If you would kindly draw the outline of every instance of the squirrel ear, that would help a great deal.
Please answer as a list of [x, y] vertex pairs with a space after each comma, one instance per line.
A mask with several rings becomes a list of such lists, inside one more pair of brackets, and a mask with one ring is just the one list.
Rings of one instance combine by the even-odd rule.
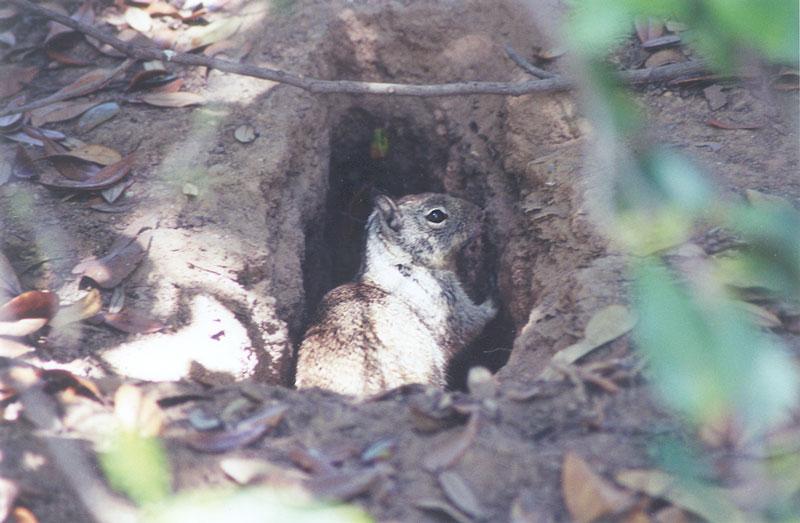
[[374, 199], [375, 208], [380, 214], [387, 225], [394, 231], [399, 231], [401, 227], [400, 216], [400, 211], [394, 201], [390, 197], [383, 195], [377, 195]]

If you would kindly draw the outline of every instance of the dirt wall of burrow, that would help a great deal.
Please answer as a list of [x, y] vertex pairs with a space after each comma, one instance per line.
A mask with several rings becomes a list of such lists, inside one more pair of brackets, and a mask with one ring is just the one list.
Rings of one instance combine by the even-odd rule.
[[[517, 97], [481, 96], [438, 98], [406, 98], [363, 96], [330, 96], [326, 101], [329, 136], [328, 179], [324, 205], [306, 224], [303, 272], [304, 289], [303, 324], [326, 291], [352, 277], [359, 265], [363, 225], [376, 191], [396, 196], [423, 191], [443, 191], [472, 200], [487, 209], [490, 244], [487, 280], [496, 279], [501, 312], [481, 338], [453, 365], [451, 385], [461, 385], [466, 367], [479, 363], [496, 370], [512, 358], [501, 374], [507, 378], [527, 379], [545, 364], [551, 354], [579, 338], [590, 311], [618, 299], [621, 279], [618, 258], [607, 255], [605, 242], [598, 235], [585, 208], [580, 160], [586, 128], [573, 98], [565, 93]], [[416, 2], [400, 10], [393, 4], [381, 3], [338, 11], [321, 47], [319, 70], [330, 78], [412, 82], [444, 82], [464, 80], [520, 80], [526, 77], [505, 55], [503, 48], [508, 43], [524, 54], [546, 43], [537, 34], [523, 6], [512, 3], [487, 5], [468, 3]], [[378, 130], [386, 135], [388, 148], [384, 154], [375, 154], [373, 143]]]

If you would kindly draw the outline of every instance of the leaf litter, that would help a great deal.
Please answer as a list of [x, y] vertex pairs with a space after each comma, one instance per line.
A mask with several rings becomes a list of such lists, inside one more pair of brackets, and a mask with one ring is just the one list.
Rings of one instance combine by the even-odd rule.
[[92, 280], [102, 288], [109, 289], [117, 286], [132, 272], [144, 258], [149, 248], [151, 238], [146, 229], [142, 229], [131, 236], [124, 234], [117, 239], [111, 247], [108, 254], [100, 258], [91, 257], [82, 261], [72, 269], [72, 273]]

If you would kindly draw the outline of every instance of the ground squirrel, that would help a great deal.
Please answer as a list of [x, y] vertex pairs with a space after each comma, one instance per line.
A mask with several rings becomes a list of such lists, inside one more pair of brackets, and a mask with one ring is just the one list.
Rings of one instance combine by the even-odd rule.
[[445, 386], [447, 362], [478, 335], [498, 311], [491, 297], [478, 305], [469, 297], [457, 275], [456, 262], [460, 254], [481, 236], [482, 211], [477, 205], [438, 192], [406, 196], [395, 201], [386, 196], [377, 196], [374, 210], [367, 220], [365, 254], [356, 281], [333, 289], [324, 297], [299, 349], [296, 382], [298, 388], [318, 387], [345, 394], [370, 395], [410, 383], [420, 383]]

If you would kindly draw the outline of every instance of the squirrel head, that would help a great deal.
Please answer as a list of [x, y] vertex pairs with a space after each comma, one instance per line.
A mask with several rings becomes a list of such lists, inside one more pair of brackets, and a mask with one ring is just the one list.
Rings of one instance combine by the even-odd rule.
[[368, 242], [372, 240], [369, 236], [375, 234], [390, 252], [402, 253], [403, 257], [410, 258], [411, 263], [435, 269], [453, 269], [457, 255], [462, 248], [481, 234], [483, 213], [478, 206], [462, 199], [439, 193], [425, 193], [405, 196], [395, 201], [388, 196], [380, 195], [375, 198], [375, 209], [370, 217], [368, 225]]

